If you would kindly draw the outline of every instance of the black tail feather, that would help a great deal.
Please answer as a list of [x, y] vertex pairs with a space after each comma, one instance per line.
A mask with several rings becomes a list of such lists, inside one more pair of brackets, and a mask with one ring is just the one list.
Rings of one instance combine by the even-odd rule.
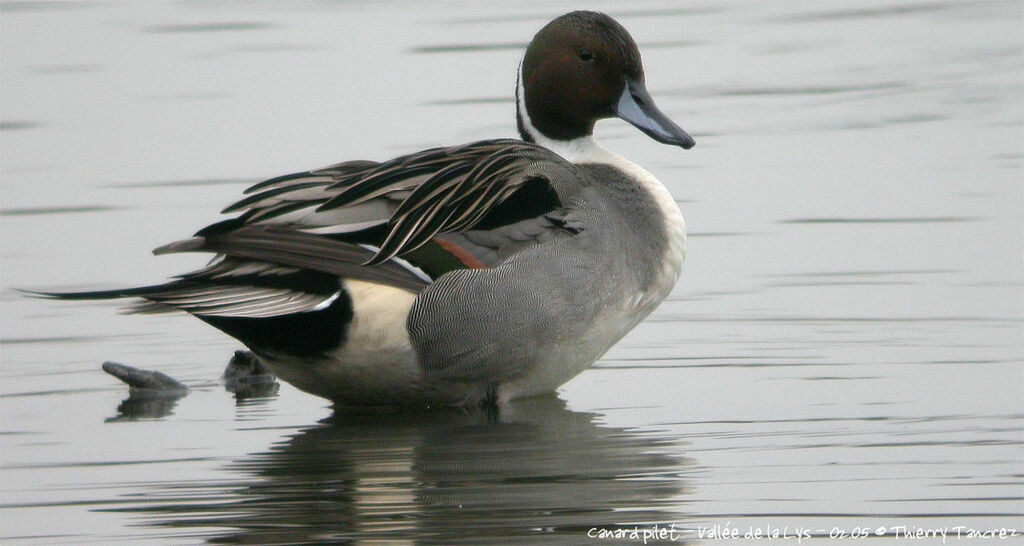
[[57, 292], [20, 289], [14, 289], [30, 297], [61, 300], [106, 300], [135, 297], [142, 297], [166, 291], [178, 283], [172, 282], [165, 284], [131, 288], [108, 290], [73, 292]]
[[[306, 271], [293, 274], [292, 277], [323, 277], [323, 279], [307, 279], [304, 284], [315, 292], [326, 289], [328, 280], [334, 284], [330, 289], [338, 293], [325, 307], [320, 305], [304, 311], [264, 317], [256, 317], [204, 314], [214, 303], [181, 301], [180, 294], [190, 294], [197, 290], [224, 288], [225, 285], [211, 284], [207, 281], [179, 280], [159, 285], [123, 289], [75, 292], [20, 290], [26, 296], [62, 300], [110, 300], [124, 298], [142, 298], [125, 308], [125, 312], [143, 314], [185, 311], [239, 340], [255, 352], [272, 351], [301, 356], [314, 356], [344, 344], [348, 326], [353, 317], [352, 301], [334, 276]], [[273, 278], [259, 279], [246, 279], [273, 282]]]

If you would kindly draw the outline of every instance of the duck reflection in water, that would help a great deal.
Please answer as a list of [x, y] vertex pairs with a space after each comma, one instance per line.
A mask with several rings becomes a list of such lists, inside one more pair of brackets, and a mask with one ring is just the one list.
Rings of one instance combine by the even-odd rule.
[[214, 482], [167, 482], [141, 496], [152, 501], [118, 511], [143, 513], [151, 525], [199, 530], [200, 536], [214, 543], [342, 543], [379, 539], [440, 543], [478, 543], [505, 540], [555, 539], [571, 543], [585, 543], [588, 529], [681, 522], [688, 461], [679, 456], [678, 444], [654, 434], [602, 426], [596, 414], [570, 411], [553, 396], [503, 405], [500, 414], [480, 408], [426, 412], [364, 413], [340, 412], [318, 425], [301, 431], [264, 451], [227, 464], [227, 473], [238, 479]]

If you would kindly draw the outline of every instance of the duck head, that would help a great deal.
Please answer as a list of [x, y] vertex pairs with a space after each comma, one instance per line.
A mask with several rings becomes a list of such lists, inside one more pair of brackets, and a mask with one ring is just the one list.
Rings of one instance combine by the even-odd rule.
[[630, 123], [657, 141], [689, 149], [695, 145], [693, 138], [661, 112], [655, 105], [645, 86], [643, 68], [638, 47], [625, 28], [606, 14], [586, 11], [575, 11], [554, 19], [537, 33], [528, 47], [521, 66], [517, 91], [517, 116], [520, 134], [525, 140], [536, 141], [543, 139], [567, 141], [592, 135], [595, 122], [603, 118], [618, 117]]

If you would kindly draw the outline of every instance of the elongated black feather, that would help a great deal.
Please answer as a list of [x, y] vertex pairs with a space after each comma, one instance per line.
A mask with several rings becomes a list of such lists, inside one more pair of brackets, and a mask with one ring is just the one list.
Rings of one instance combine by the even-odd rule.
[[355, 184], [350, 184], [333, 197], [328, 200], [318, 207], [318, 212], [356, 204], [366, 199], [378, 196], [388, 191], [393, 191], [397, 189], [405, 189], [403, 183], [414, 177], [430, 173], [435, 169], [431, 166], [420, 166], [402, 170], [397, 170], [376, 174], [361, 180]]
[[293, 212], [315, 206], [318, 202], [282, 202], [250, 210], [246, 212], [246, 223], [250, 224], [258, 222], [266, 222], [280, 216]]
[[385, 263], [371, 268], [361, 265], [372, 257], [374, 252], [360, 246], [286, 228], [272, 225], [255, 225], [207, 238], [198, 250], [223, 254], [229, 256], [263, 261], [336, 275], [341, 277], [368, 281], [418, 292], [429, 282], [398, 263]]
[[[534, 144], [510, 139], [480, 141], [448, 148], [434, 148], [382, 162], [356, 161], [284, 176], [259, 183], [245, 192], [249, 195], [225, 210], [242, 213], [237, 223], [219, 223], [198, 233], [205, 236], [215, 236], [205, 243], [203, 250], [300, 266], [304, 259], [316, 270], [353, 272], [353, 267], [381, 265], [396, 256], [409, 253], [441, 233], [469, 230], [478, 224], [498, 226], [550, 213], [562, 206], [562, 200], [586, 182], [576, 168], [548, 150]], [[324, 247], [303, 245], [291, 246], [296, 240], [270, 242], [259, 238], [252, 240], [251, 226], [279, 224], [298, 230], [320, 231], [337, 245], [346, 241], [372, 244], [380, 249], [375, 254], [345, 267], [338, 265], [355, 257], [356, 253], [342, 251], [339, 258], [329, 258]], [[367, 202], [380, 203], [373, 208], [357, 208]], [[379, 224], [369, 220], [373, 214], [381, 214]], [[514, 200], [515, 206], [501, 206], [507, 200]], [[524, 197], [512, 199], [527, 187]], [[390, 279], [408, 288], [408, 282]], [[234, 238], [224, 238], [239, 231]], [[376, 230], [385, 225], [383, 233]]]
[[252, 195], [237, 202], [220, 211], [224, 214], [234, 212], [248, 208], [252, 204], [257, 203], [263, 200], [300, 189], [309, 188], [320, 186], [325, 186], [331, 182], [327, 181], [307, 182], [285, 186], [280, 186]]
[[248, 194], [259, 191], [272, 186], [293, 180], [305, 178], [313, 175], [313, 171], [303, 171], [305, 172], [293, 173], [272, 178], [258, 183], [250, 187], [243, 191], [244, 194]]

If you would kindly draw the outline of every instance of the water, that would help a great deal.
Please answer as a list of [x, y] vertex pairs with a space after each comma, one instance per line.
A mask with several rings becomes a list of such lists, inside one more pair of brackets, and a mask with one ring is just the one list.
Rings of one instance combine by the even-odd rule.
[[[521, 401], [497, 415], [469, 411], [420, 415], [333, 415], [327, 403], [284, 385], [278, 397], [236, 402], [216, 380], [237, 343], [188, 317], [122, 317], [111, 303], [66, 304], [22, 298], [13, 288], [90, 288], [154, 282], [202, 264], [201, 256], [150, 257], [148, 250], [210, 223], [247, 185], [262, 178], [354, 158], [380, 159], [421, 148], [512, 134], [513, 75], [525, 42], [548, 19], [577, 6], [569, 3], [293, 2], [2, 2], [2, 126], [2, 366], [0, 370], [0, 539], [6, 544], [83, 543], [264, 543], [393, 541], [414, 543], [637, 542], [605, 531], [673, 529], [672, 538], [712, 544], [756, 530], [816, 544], [850, 542], [829, 535], [871, 533], [859, 543], [904, 541], [906, 532], [948, 532], [946, 543], [1012, 543], [967, 534], [1024, 528], [1024, 290], [1024, 137], [1022, 133], [1022, 5], [1018, 2], [875, 2], [595, 2], [629, 28], [642, 47], [651, 94], [699, 143], [691, 152], [660, 146], [618, 120], [599, 124], [598, 138], [651, 169], [677, 196], [692, 235], [684, 277], [668, 301], [596, 365], [548, 398]], [[194, 392], [144, 417], [118, 413], [127, 389], [98, 369], [106, 359], [162, 371], [189, 384]]]

